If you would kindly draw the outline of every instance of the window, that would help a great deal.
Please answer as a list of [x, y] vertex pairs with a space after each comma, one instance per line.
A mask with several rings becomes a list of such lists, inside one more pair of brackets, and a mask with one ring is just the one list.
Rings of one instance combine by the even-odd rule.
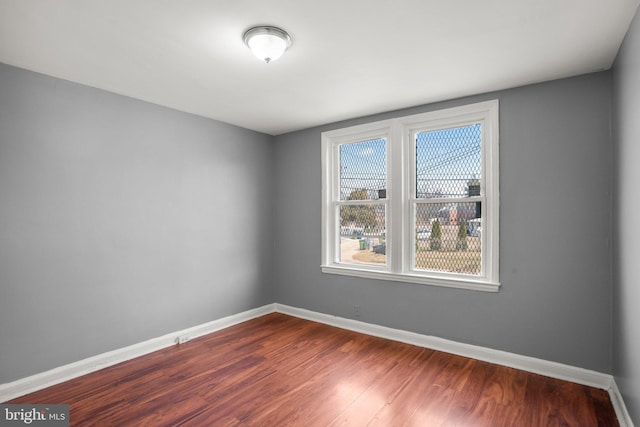
[[498, 188], [498, 100], [394, 119], [322, 133], [323, 208], [322, 217], [322, 271], [327, 273], [339, 274], [497, 292], [499, 287], [498, 268]]

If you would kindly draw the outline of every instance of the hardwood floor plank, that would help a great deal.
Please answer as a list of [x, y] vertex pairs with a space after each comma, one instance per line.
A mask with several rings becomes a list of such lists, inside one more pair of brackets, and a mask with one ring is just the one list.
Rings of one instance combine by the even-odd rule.
[[446, 392], [450, 389], [436, 383], [437, 378], [442, 379], [441, 372], [447, 365], [451, 355], [443, 352], [434, 351], [422, 359], [420, 364], [414, 368], [414, 373], [410, 378], [410, 383], [390, 402], [377, 414], [370, 424], [372, 426], [400, 426], [409, 425], [411, 419], [421, 406], [435, 400], [438, 401], [441, 394]]
[[432, 354], [433, 350], [423, 349], [423, 352], [406, 351], [402, 353], [398, 352], [396, 362], [385, 372], [377, 376], [375, 380], [354, 400], [354, 402], [333, 421], [329, 426], [367, 426], [375, 417], [380, 412], [388, 405], [410, 384], [412, 376], [415, 374], [416, 367], [412, 367], [412, 361], [422, 357], [425, 354]]
[[76, 426], [358, 426], [580, 426], [618, 426], [608, 392], [459, 356], [365, 335], [277, 313], [268, 315], [77, 378], [13, 400], [8, 403], [70, 403], [71, 425]]

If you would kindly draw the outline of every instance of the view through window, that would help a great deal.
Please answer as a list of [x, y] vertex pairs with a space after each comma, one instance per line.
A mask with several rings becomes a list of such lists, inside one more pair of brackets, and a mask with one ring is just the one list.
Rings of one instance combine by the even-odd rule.
[[415, 137], [415, 200], [414, 204], [415, 220], [415, 250], [414, 265], [416, 269], [450, 272], [477, 275], [481, 274], [482, 247], [481, 242], [482, 223], [481, 181], [481, 139], [482, 126], [477, 123], [472, 125], [424, 132], [416, 132]]
[[386, 264], [386, 251], [385, 232], [386, 228], [387, 150], [387, 142], [385, 138], [340, 145], [340, 198], [342, 202], [339, 207], [340, 229], [340, 261], [349, 263], [380, 264]]

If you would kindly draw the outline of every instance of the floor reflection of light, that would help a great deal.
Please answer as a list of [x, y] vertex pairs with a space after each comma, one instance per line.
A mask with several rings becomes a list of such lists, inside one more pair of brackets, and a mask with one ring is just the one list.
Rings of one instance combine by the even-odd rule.
[[347, 381], [340, 381], [335, 388], [336, 398], [340, 405], [344, 407], [344, 411], [339, 417], [346, 420], [367, 419], [372, 420], [378, 412], [385, 407], [387, 401], [373, 385], [369, 384], [365, 384]]

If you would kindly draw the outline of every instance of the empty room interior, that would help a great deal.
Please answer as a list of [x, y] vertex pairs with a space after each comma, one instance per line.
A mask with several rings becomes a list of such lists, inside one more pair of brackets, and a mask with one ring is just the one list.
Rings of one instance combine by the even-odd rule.
[[0, 389], [1, 417], [26, 417], [28, 405], [65, 405], [70, 425], [439, 426], [640, 425], [640, 189], [640, 23], [639, 0], [440, 1], [168, 1], [0, 0]]

